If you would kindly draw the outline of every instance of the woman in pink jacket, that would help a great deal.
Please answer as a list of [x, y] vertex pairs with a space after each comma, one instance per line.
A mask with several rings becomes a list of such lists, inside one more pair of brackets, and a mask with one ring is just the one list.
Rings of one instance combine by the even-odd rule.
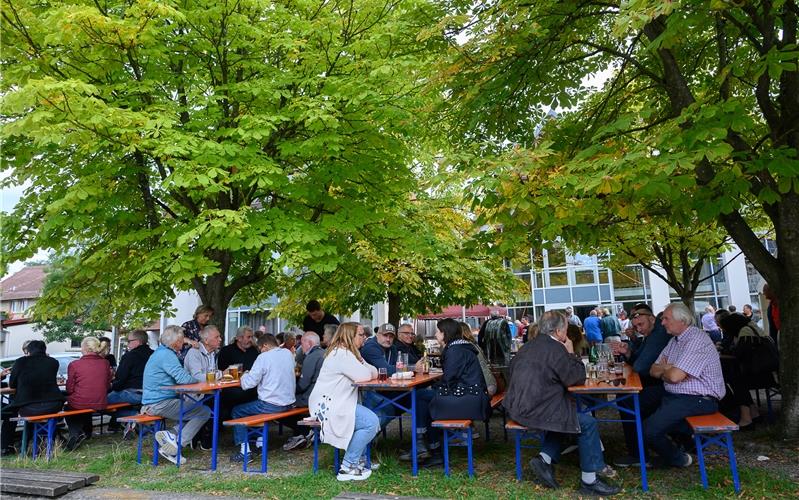
[[[101, 410], [107, 407], [107, 393], [111, 387], [113, 372], [109, 363], [105, 357], [110, 347], [107, 341], [101, 341], [95, 337], [85, 337], [81, 344], [82, 357], [69, 364], [67, 373], [68, 377], [66, 386], [68, 410], [83, 409]], [[91, 435], [92, 419], [93, 414], [83, 414], [66, 418], [69, 431], [69, 438], [65, 448], [69, 451], [77, 449], [83, 441]]]

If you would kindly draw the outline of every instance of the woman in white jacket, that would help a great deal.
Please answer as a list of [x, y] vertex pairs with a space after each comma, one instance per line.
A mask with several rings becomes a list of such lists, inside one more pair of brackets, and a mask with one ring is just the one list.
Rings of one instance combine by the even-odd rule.
[[366, 468], [362, 459], [367, 446], [379, 432], [379, 420], [375, 413], [358, 403], [358, 389], [351, 384], [355, 382], [364, 382], [377, 377], [377, 369], [364, 361], [359, 351], [366, 337], [360, 324], [352, 322], [340, 324], [328, 348], [318, 377], [309, 399], [310, 414], [316, 417], [321, 423], [321, 441], [337, 448], [346, 450], [337, 478], [339, 481], [367, 479], [371, 474], [371, 470]]

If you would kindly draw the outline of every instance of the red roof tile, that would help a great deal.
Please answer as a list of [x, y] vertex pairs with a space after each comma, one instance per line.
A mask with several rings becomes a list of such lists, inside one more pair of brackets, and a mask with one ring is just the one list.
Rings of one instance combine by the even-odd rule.
[[3, 300], [26, 299], [40, 297], [43, 285], [46, 275], [46, 266], [42, 265], [37, 265], [33, 266], [26, 266], [19, 271], [0, 282], [0, 293]]

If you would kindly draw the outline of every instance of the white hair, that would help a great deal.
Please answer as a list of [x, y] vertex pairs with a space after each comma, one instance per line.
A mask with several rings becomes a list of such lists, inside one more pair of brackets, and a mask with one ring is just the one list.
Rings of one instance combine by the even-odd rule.
[[215, 332], [219, 333], [219, 329], [216, 326], [212, 325], [207, 325], [201, 330], [200, 335], [202, 341], [207, 341], [210, 336]]
[[175, 325], [170, 325], [163, 329], [160, 339], [160, 344], [165, 346], [170, 347], [176, 343], [178, 339], [184, 337], [184, 331], [183, 327]]
[[313, 345], [320, 345], [320, 339], [318, 334], [314, 332], [310, 331], [306, 331], [302, 336], [303, 339], [308, 339], [311, 343]]
[[671, 310], [673, 319], [681, 322], [688, 326], [693, 326], [695, 323], [695, 318], [693, 312], [685, 304], [677, 302], [679, 303], [672, 303], [667, 306], [665, 310]]

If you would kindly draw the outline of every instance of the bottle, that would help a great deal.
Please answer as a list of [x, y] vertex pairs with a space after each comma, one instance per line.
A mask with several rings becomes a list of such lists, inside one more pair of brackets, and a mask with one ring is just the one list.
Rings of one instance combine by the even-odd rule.
[[593, 364], [597, 363], [598, 359], [598, 354], [596, 344], [592, 344], [589, 351], [589, 363]]
[[426, 351], [423, 355], [422, 362], [423, 360], [422, 367], [422, 373], [429, 373], [429, 366], [430, 366], [427, 353]]

